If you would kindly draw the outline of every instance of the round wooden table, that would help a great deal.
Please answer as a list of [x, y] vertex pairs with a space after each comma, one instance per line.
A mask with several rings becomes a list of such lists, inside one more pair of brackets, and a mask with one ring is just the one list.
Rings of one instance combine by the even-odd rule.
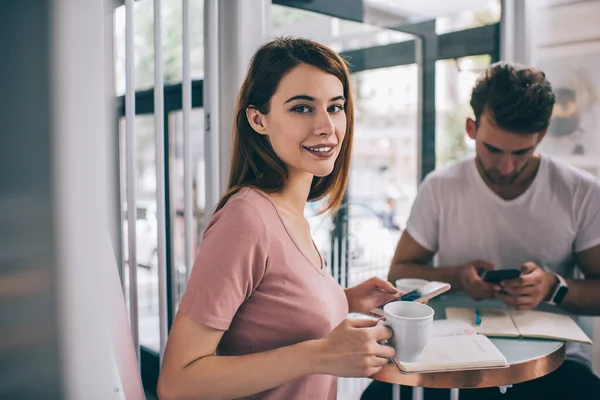
[[[399, 385], [418, 387], [455, 389], [451, 392], [451, 399], [458, 399], [458, 389], [463, 388], [508, 387], [514, 384], [538, 378], [548, 374], [558, 368], [565, 359], [565, 342], [559, 341], [536, 339], [512, 339], [490, 338], [507, 359], [509, 367], [504, 368], [426, 373], [402, 373], [394, 364], [390, 363], [385, 366], [376, 374], [370, 378], [394, 384], [394, 399], [399, 399]], [[435, 310], [435, 319], [446, 319], [445, 312], [446, 307], [490, 307], [505, 308], [504, 304], [496, 300], [489, 300], [476, 302], [463, 295], [455, 294], [441, 296], [427, 303]], [[413, 390], [413, 399], [419, 400], [422, 395], [422, 390]]]

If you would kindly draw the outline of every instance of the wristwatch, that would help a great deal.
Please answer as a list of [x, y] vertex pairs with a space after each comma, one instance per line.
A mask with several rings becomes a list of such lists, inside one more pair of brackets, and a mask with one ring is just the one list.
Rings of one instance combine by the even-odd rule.
[[556, 273], [553, 273], [558, 281], [557, 285], [555, 287], [548, 303], [552, 305], [560, 305], [566, 295], [568, 291], [568, 286], [566, 282], [563, 277]]

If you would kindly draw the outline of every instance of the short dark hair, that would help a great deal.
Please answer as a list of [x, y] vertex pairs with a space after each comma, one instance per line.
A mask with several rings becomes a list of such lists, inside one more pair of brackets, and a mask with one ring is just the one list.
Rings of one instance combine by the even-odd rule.
[[491, 65], [478, 79], [473, 89], [470, 103], [478, 126], [482, 114], [487, 110], [498, 127], [507, 131], [522, 134], [535, 134], [548, 128], [555, 101], [555, 97], [550, 82], [546, 79], [546, 75], [541, 70], [520, 65], [503, 62], [499, 62]]

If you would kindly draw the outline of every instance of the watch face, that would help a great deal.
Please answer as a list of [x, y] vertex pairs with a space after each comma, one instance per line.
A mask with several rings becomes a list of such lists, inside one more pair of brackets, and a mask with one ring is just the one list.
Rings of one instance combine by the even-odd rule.
[[559, 288], [553, 300], [554, 303], [559, 304], [563, 301], [564, 298], [568, 291], [568, 288], [563, 286]]

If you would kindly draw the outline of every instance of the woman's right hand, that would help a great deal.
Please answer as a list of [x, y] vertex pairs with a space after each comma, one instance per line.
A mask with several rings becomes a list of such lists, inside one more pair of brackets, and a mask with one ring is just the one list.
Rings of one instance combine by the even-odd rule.
[[321, 339], [319, 349], [324, 373], [340, 377], [368, 377], [378, 372], [395, 354], [394, 348], [390, 346], [379, 344], [378, 341], [389, 340], [392, 336], [392, 331], [382, 324], [377, 325], [378, 321], [371, 319], [346, 319], [331, 331], [325, 338]]

